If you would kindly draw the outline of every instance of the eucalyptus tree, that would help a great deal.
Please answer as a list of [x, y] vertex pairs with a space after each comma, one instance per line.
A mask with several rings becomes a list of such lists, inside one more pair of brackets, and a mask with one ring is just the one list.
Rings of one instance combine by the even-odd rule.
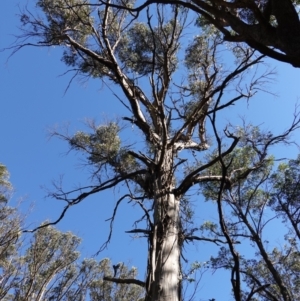
[[[25, 46], [48, 47], [59, 46], [63, 49], [62, 61], [78, 75], [100, 79], [107, 84], [116, 86], [115, 94], [124, 110], [121, 123], [113, 120], [99, 125], [93, 122], [89, 122], [90, 132], [80, 131], [72, 135], [54, 133], [69, 143], [70, 148], [83, 154], [92, 172], [92, 181], [87, 185], [71, 191], [65, 191], [61, 186], [51, 195], [66, 204], [59, 218], [50, 224], [58, 223], [64, 216], [67, 210], [92, 195], [122, 185], [128, 191], [119, 198], [112, 214], [109, 237], [104, 246], [108, 245], [113, 229], [113, 224], [119, 205], [127, 199], [141, 208], [141, 217], [135, 225], [142, 225], [129, 231], [146, 237], [148, 241], [147, 275], [145, 280], [139, 283], [145, 288], [146, 300], [181, 300], [183, 275], [180, 262], [183, 244], [190, 240], [202, 240], [191, 227], [194, 218], [186, 196], [191, 189], [205, 182], [224, 182], [224, 174], [205, 173], [209, 168], [214, 166], [235, 149], [244, 133], [235, 127], [222, 126], [221, 116], [228, 113], [230, 106], [241, 100], [249, 100], [269, 77], [268, 71], [260, 75], [257, 65], [264, 59], [244, 44], [226, 45], [214, 27], [197, 22], [201, 35], [194, 36], [193, 18], [198, 18], [179, 6], [154, 5], [148, 8], [143, 15], [130, 10], [135, 4], [129, 1], [112, 1], [108, 4], [81, 0], [39, 0], [36, 4], [43, 14], [25, 11], [20, 15], [24, 31], [14, 48], [15, 52]], [[122, 128], [127, 125], [139, 131], [139, 146], [127, 138], [122, 142]], [[257, 161], [249, 161], [245, 169], [246, 177], [266, 161], [262, 155]], [[211, 146], [217, 146], [218, 152], [213, 158], [205, 155]], [[122, 283], [137, 283], [135, 279], [123, 279]], [[219, 134], [223, 129], [222, 142]], [[298, 120], [291, 127], [296, 127]], [[121, 281], [106, 278], [116, 282]]]
[[[117, 285], [103, 280], [104, 277], [109, 277], [113, 274], [110, 260], [108, 258], [98, 261], [91, 258], [87, 258], [81, 261], [79, 257], [78, 247], [81, 240], [70, 232], [64, 233], [52, 227], [44, 227], [35, 232], [29, 246], [24, 255], [19, 254], [19, 261], [21, 266], [18, 272], [18, 281], [15, 281], [14, 285], [9, 292], [7, 299], [12, 301], [31, 300], [49, 300], [74, 301], [89, 300], [93, 301], [108, 300], [127, 300], [138, 301], [143, 297], [144, 289], [140, 286], [132, 284], [130, 285]], [[135, 278], [137, 274], [137, 269], [133, 267], [129, 268], [123, 263], [117, 278]]]
[[[5, 166], [0, 164], [0, 183], [2, 200], [0, 207], [0, 299], [5, 301], [46, 300], [79, 301], [88, 299], [92, 301], [126, 300], [137, 301], [142, 300], [144, 293], [144, 286], [136, 279], [138, 271], [135, 267], [130, 268], [122, 262], [120, 266], [118, 273], [114, 279], [110, 259], [107, 258], [99, 261], [89, 258], [80, 261], [78, 249], [81, 240], [70, 232], [64, 233], [50, 226], [41, 228], [29, 239], [24, 229], [24, 219], [17, 209], [7, 206], [12, 185], [9, 181], [9, 174]], [[122, 280], [129, 277], [134, 284], [127, 284], [126, 280], [122, 285]]]
[[77, 237], [70, 233], [62, 233], [52, 227], [49, 227], [38, 230], [34, 235], [24, 255], [19, 251], [16, 260], [19, 266], [18, 271], [18, 279], [14, 282], [14, 286], [8, 293], [7, 300], [45, 300], [49, 292], [49, 287], [51, 288], [61, 276], [62, 271], [67, 271], [73, 262], [78, 259], [79, 254], [76, 250], [80, 241]]
[[[142, 300], [144, 293], [144, 288], [137, 280], [135, 284], [122, 284], [122, 279], [131, 278], [133, 283], [138, 273], [136, 267], [128, 268], [126, 265], [122, 264], [116, 279], [120, 284], [108, 281], [104, 281], [103, 278], [112, 279], [113, 274], [110, 260], [108, 258], [98, 261], [91, 258], [80, 260], [80, 254], [77, 250], [80, 242], [79, 238], [69, 232], [63, 233], [52, 227], [45, 227], [36, 231], [29, 243], [21, 234], [16, 238], [6, 243], [5, 258], [2, 253], [4, 249], [2, 244], [1, 246], [0, 277], [1, 275], [0, 292], [1, 300], [10, 301], [44, 300], [79, 301], [88, 299], [92, 301], [127, 300], [137, 301]], [[1, 230], [1, 242], [7, 236]], [[0, 229], [4, 228], [5, 221], [2, 221]], [[12, 221], [11, 216], [6, 218], [7, 222]], [[24, 248], [28, 245], [27, 249]]]
[[[29, 242], [24, 230], [24, 219], [17, 209], [7, 206], [12, 188], [9, 179], [9, 174], [5, 166], [0, 164], [0, 186], [1, 192], [0, 217], [0, 299], [5, 301], [40, 300], [84, 300], [89, 296], [90, 300], [112, 300], [118, 297], [121, 300], [139, 301], [143, 296], [144, 289], [138, 285], [113, 285], [103, 281], [103, 278], [113, 276], [110, 259], [104, 259], [99, 262], [93, 259], [86, 259], [80, 262], [79, 258], [80, 254], [77, 250], [81, 240], [70, 232], [64, 234], [52, 227], [46, 227], [39, 229]], [[129, 268], [123, 263], [118, 276], [119, 280], [130, 276], [133, 280], [137, 275], [137, 268]]]
[[[257, 128], [253, 128], [250, 134], [244, 136], [243, 142], [230, 155], [223, 159], [207, 173], [223, 175], [223, 182], [218, 185], [211, 183], [204, 183], [201, 188], [207, 200], [213, 201], [217, 209], [219, 218], [218, 222], [206, 222], [201, 227], [202, 234], [210, 241], [225, 241], [217, 256], [212, 256], [209, 263], [214, 270], [225, 269], [229, 271], [233, 295], [236, 300], [279, 300], [290, 301], [299, 299], [300, 260], [299, 211], [299, 191], [300, 163], [299, 158], [280, 163], [274, 171], [275, 160], [266, 150], [271, 145], [284, 138], [293, 128], [293, 126], [287, 130], [283, 136], [275, 136], [268, 132], [262, 132]], [[246, 167], [253, 161], [260, 162], [258, 168], [250, 173]], [[266, 157], [263, 161], [257, 158]]]

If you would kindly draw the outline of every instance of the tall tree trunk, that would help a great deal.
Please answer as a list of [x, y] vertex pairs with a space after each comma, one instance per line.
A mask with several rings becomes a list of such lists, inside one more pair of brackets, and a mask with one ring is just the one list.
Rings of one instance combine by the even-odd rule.
[[180, 265], [181, 243], [179, 239], [181, 230], [180, 215], [180, 200], [173, 194], [174, 180], [172, 172], [173, 162], [173, 153], [169, 149], [164, 155], [164, 161], [159, 169], [154, 175], [152, 184], [154, 197], [154, 223], [152, 233], [149, 239], [150, 248], [149, 249], [148, 268], [147, 291], [146, 301], [151, 301], [181, 301], [181, 270]]

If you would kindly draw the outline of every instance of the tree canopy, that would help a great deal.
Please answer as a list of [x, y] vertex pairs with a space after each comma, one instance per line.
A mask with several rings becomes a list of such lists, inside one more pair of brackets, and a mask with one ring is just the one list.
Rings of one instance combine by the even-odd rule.
[[[299, 0], [234, 0], [230, 1], [222, 0], [196, 0], [186, 1], [182, 0], [178, 1], [170, 0], [147, 0], [142, 4], [129, 9], [132, 12], [140, 12], [153, 3], [174, 4], [182, 6], [192, 10], [199, 14], [199, 18], [203, 24], [213, 24], [222, 33], [224, 41], [237, 42], [244, 42], [254, 49], [270, 57], [280, 61], [289, 63], [298, 68], [300, 67], [299, 53], [300, 45], [300, 39]], [[117, 7], [122, 7], [122, 4], [117, 4], [101, 0], [100, 3]]]

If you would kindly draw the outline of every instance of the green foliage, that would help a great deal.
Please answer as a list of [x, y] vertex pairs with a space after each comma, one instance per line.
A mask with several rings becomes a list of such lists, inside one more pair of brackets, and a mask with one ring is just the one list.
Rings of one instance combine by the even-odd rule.
[[[218, 70], [215, 65], [216, 61], [215, 55], [218, 47], [220, 46], [222, 42], [221, 38], [218, 34], [209, 32], [208, 28], [206, 33], [206, 31], [201, 35], [194, 37], [193, 41], [189, 44], [185, 51], [185, 65], [188, 70], [188, 74], [189, 90], [194, 97], [194, 102], [191, 102], [191, 106], [198, 102], [212, 90], [212, 86], [210, 86], [216, 78], [212, 79], [212, 82], [208, 82], [206, 78], [207, 74], [213, 74], [217, 75]], [[191, 108], [187, 108], [188, 110]]]
[[[238, 191], [240, 195], [240, 199], [249, 199], [249, 197], [253, 197], [254, 189], [256, 196], [256, 203], [252, 202], [252, 207], [260, 206], [259, 199], [267, 196], [267, 194], [256, 188], [264, 178], [268, 177], [274, 164], [274, 160], [273, 156], [266, 157], [264, 153], [264, 146], [267, 145], [272, 137], [269, 133], [261, 133], [257, 127], [253, 127], [249, 126], [249, 132], [238, 128], [234, 136], [240, 137], [240, 141], [237, 147], [229, 154], [223, 157], [221, 162], [220, 160], [207, 169], [204, 174], [209, 175], [223, 177], [224, 175], [224, 183], [225, 193], [236, 192]], [[213, 181], [201, 183], [201, 188], [204, 195], [207, 200], [210, 199], [217, 200], [220, 186]], [[210, 155], [210, 159], [217, 158], [219, 155], [217, 150]], [[265, 158], [261, 161], [262, 156]]]
[[93, 19], [91, 16], [91, 10], [89, 5], [89, 1], [83, 0], [39, 0], [36, 5], [41, 8], [45, 14], [49, 23], [49, 25], [45, 33], [46, 41], [50, 43], [61, 44], [65, 38], [65, 33], [68, 32], [68, 34], [76, 40], [83, 44], [85, 43], [87, 39], [89, 34], [91, 34], [91, 24], [93, 23]]
[[[135, 22], [131, 28], [123, 36], [122, 43], [118, 49], [119, 58], [124, 64], [128, 70], [135, 72], [141, 75], [145, 75], [151, 73], [154, 67], [156, 71], [162, 70], [165, 64], [168, 63], [168, 68], [170, 73], [174, 72], [177, 66], [177, 59], [176, 55], [178, 50], [178, 44], [173, 41], [178, 37], [182, 29], [182, 25], [173, 20], [171, 20], [161, 25], [150, 29], [148, 24], [139, 22]], [[165, 56], [169, 56], [166, 63]]]
[[[291, 207], [295, 209], [299, 207], [300, 201], [300, 154], [297, 159], [293, 160], [289, 160], [288, 162], [282, 163], [278, 166], [277, 172], [273, 173], [272, 177], [272, 181], [275, 189], [272, 195], [272, 201], [269, 203], [273, 205], [277, 204], [275, 209], [281, 210], [285, 207]], [[281, 201], [281, 205], [277, 202], [279, 198]]]
[[[103, 276], [113, 276], [111, 269], [111, 261], [107, 258], [100, 261], [95, 267], [96, 271], [98, 271], [94, 278], [91, 282], [90, 287], [90, 294], [91, 300], [96, 301], [110, 301], [117, 300], [124, 301], [128, 300], [137, 301], [143, 297], [144, 289], [140, 287], [134, 285], [122, 284], [123, 283], [117, 284], [111, 282], [103, 280]], [[137, 269], [134, 267], [129, 268], [121, 263], [119, 274], [119, 278], [136, 278], [137, 274]]]
[[[96, 60], [92, 59], [89, 57], [84, 58], [84, 60], [79, 56], [74, 55], [71, 50], [67, 50], [69, 51], [65, 51], [62, 60], [67, 65], [69, 66], [78, 68], [83, 74], [89, 74], [91, 77], [96, 78], [102, 78], [107, 75], [110, 74], [109, 68], [108, 68], [103, 64]], [[94, 51], [100, 56], [105, 57], [106, 55], [105, 53], [98, 50], [99, 51]]]
[[117, 157], [116, 165], [115, 166], [121, 170], [129, 172], [131, 171], [138, 170], [140, 167], [135, 158], [124, 149], [121, 149]]
[[300, 241], [300, 233], [299, 229], [300, 221], [300, 215], [299, 211], [300, 199], [299, 197], [300, 193], [300, 154], [295, 160], [290, 160], [279, 165], [276, 171], [272, 174], [271, 179], [272, 190], [270, 192], [270, 199], [269, 204], [274, 211], [282, 218], [284, 222], [287, 222], [291, 224], [291, 230], [298, 238]]
[[94, 164], [107, 162], [111, 162], [115, 159], [117, 155], [120, 150], [120, 139], [118, 135], [119, 131], [119, 126], [115, 123], [108, 123], [110, 124], [98, 126], [93, 134], [89, 134], [82, 132], [78, 132], [71, 138], [69, 142], [72, 148], [82, 151], [86, 151], [89, 155], [88, 160]]
[[[217, 256], [212, 256], [210, 260], [211, 267], [215, 270], [226, 269], [234, 273], [239, 273], [243, 278], [241, 293], [245, 299], [257, 289], [257, 294], [255, 300], [267, 301], [272, 300], [281, 300], [291, 295], [293, 301], [299, 299], [300, 283], [300, 261], [299, 242], [300, 238], [299, 225], [299, 204], [298, 200], [300, 172], [300, 156], [295, 160], [289, 160], [278, 165], [277, 169], [271, 173], [272, 161], [262, 166], [252, 175], [248, 175], [247, 180], [243, 179], [238, 182], [238, 189], [231, 188], [230, 191], [225, 190], [218, 208], [222, 211], [220, 225], [207, 221], [199, 229], [211, 239], [219, 239], [224, 241], [227, 235], [231, 242], [220, 248]], [[279, 226], [286, 231], [284, 241], [280, 240], [280, 247], [276, 247], [278, 242], [263, 240], [265, 236], [265, 226], [275, 230]], [[242, 149], [237, 149], [236, 158], [230, 160], [238, 169], [240, 162], [251, 163], [246, 160]], [[244, 249], [236, 246], [242, 241], [245, 247], [248, 243], [248, 252], [242, 253]], [[266, 143], [266, 136], [257, 133], [256, 138]], [[255, 253], [249, 255], [249, 247], [253, 247]], [[273, 231], [271, 237], [278, 238]], [[233, 250], [239, 257], [233, 257]], [[282, 222], [277, 221], [280, 215]], [[273, 227], [268, 224], [274, 222]], [[238, 263], [239, 270], [235, 269]]]
[[184, 274], [183, 277], [184, 281], [186, 281], [189, 283], [194, 283], [198, 281], [197, 273], [199, 273], [202, 275], [206, 270], [207, 272], [208, 265], [207, 267], [207, 262], [201, 262], [195, 261], [193, 262], [192, 262], [187, 270]]
[[9, 181], [9, 174], [6, 168], [3, 164], [0, 163], [0, 203], [5, 202], [7, 202], [11, 191], [12, 189], [11, 183]]
[[[79, 259], [80, 254], [77, 250], [80, 242], [79, 238], [69, 232], [63, 233], [52, 227], [45, 227], [37, 230], [32, 238], [26, 251], [22, 254], [21, 242], [18, 230], [19, 222], [15, 215], [15, 210], [6, 207], [6, 216], [3, 209], [0, 212], [3, 219], [0, 225], [0, 274], [2, 281], [0, 284], [0, 296], [1, 300], [9, 301], [46, 300], [79, 301], [88, 298], [92, 301], [97, 301], [128, 300], [135, 301], [142, 300], [144, 293], [144, 289], [139, 286], [124, 284], [118, 284], [102, 279], [106, 276], [112, 277], [113, 273], [110, 260], [106, 258], [98, 262], [94, 259], [84, 259], [81, 263]], [[121, 278], [134, 278], [138, 275], [136, 267], [129, 268], [122, 263], [118, 277]], [[12, 221], [17, 222], [12, 225]]]
[[103, 166], [109, 167], [118, 172], [130, 172], [139, 169], [140, 167], [135, 158], [128, 152], [127, 148], [121, 146], [121, 141], [119, 135], [120, 128], [115, 122], [111, 122], [107, 124], [98, 126], [90, 125], [92, 132], [88, 133], [80, 131], [70, 138], [68, 136], [67, 140], [72, 148], [88, 155], [87, 157], [88, 161], [95, 169], [97, 172]]
[[[71, 233], [62, 233], [52, 227], [45, 227], [38, 230], [31, 241], [29, 246], [24, 255], [19, 257], [21, 268], [18, 273], [22, 280], [16, 286], [14, 295], [17, 300], [25, 300], [30, 296], [36, 296], [39, 298], [47, 297], [50, 292], [49, 288], [59, 280], [59, 276], [69, 270], [72, 263], [79, 258], [79, 254], [76, 250], [81, 240]], [[66, 286], [63, 290], [67, 288]]]
[[16, 210], [2, 203], [0, 206], [0, 276], [2, 280], [0, 283], [0, 300], [8, 300], [4, 298], [8, 295], [9, 290], [13, 288], [15, 281], [17, 281], [19, 276], [20, 265], [20, 261], [18, 257], [18, 252], [21, 244], [20, 237], [21, 220]]
[[[298, 300], [300, 296], [300, 284], [299, 280], [300, 274], [300, 268], [299, 264], [300, 260], [300, 254], [296, 247], [291, 246], [289, 242], [280, 250], [277, 248], [272, 249], [268, 254], [269, 258], [274, 265], [281, 276], [281, 279], [287, 286], [294, 299], [294, 300]], [[262, 284], [271, 283], [273, 284], [269, 286], [269, 292], [274, 296], [279, 299], [281, 298], [281, 293], [279, 288], [274, 282], [272, 274], [262, 259], [253, 259], [249, 260], [243, 260], [243, 264], [245, 271], [245, 282], [251, 287], [254, 278]], [[264, 294], [262, 294], [263, 300], [271, 300]]]
[[188, 223], [189, 223], [193, 220], [194, 214], [194, 210], [191, 203], [189, 199], [185, 197], [184, 196], [181, 200], [180, 205], [183, 222], [184, 221]]
[[[77, 250], [81, 240], [70, 232], [64, 233], [50, 226], [44, 227], [47, 222], [43, 223], [41, 228], [37, 230], [29, 241], [27, 236], [22, 235], [21, 227], [23, 223], [17, 209], [8, 207], [5, 202], [0, 202], [0, 300], [7, 301], [46, 300], [79, 301], [89, 297], [91, 301], [129, 300], [134, 301], [142, 300], [145, 290], [137, 285], [117, 284], [103, 280], [103, 277], [113, 275], [110, 259], [105, 259], [98, 262], [94, 259], [85, 259], [80, 263], [80, 254]], [[118, 126], [114, 124], [109, 126], [109, 131], [104, 127], [97, 127], [97, 134], [102, 144], [96, 150], [108, 153], [112, 152], [107, 149], [106, 144], [112, 143], [115, 148], [119, 146], [119, 141], [116, 137], [118, 130]], [[6, 189], [12, 190], [11, 185], [8, 180], [9, 175], [4, 165], [0, 165], [0, 185], [4, 195]], [[134, 278], [138, 275], [135, 267], [129, 268], [122, 264], [119, 274], [119, 278]], [[123, 156], [128, 166], [133, 163], [131, 157], [124, 152]], [[89, 141], [82, 134], [80, 140], [83, 145]], [[111, 139], [111, 134], [115, 134], [115, 139]]]

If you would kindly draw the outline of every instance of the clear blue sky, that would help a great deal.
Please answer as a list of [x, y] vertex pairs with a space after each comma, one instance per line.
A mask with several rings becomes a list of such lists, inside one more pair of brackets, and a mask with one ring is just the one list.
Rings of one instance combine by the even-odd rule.
[[[32, 228], [47, 219], [55, 220], [64, 204], [45, 197], [47, 193], [42, 186], [52, 189], [51, 182], [58, 179], [60, 175], [64, 175], [65, 187], [74, 188], [79, 182], [87, 180], [87, 173], [80, 167], [80, 163], [72, 154], [66, 155], [68, 148], [65, 143], [57, 139], [48, 140], [47, 129], [69, 123], [71, 129], [79, 129], [83, 127], [83, 122], [86, 117], [100, 121], [103, 116], [113, 117], [122, 116], [122, 108], [114, 97], [102, 85], [100, 81], [94, 79], [82, 84], [75, 80], [65, 95], [64, 92], [72, 75], [59, 76], [67, 70], [60, 60], [60, 52], [57, 48], [48, 49], [26, 48], [15, 54], [8, 62], [9, 51], [0, 52], [0, 99], [1, 103], [0, 120], [0, 162], [6, 165], [11, 175], [11, 181], [15, 189], [12, 200], [14, 204], [22, 200], [21, 210], [29, 214], [28, 223]], [[277, 97], [262, 92], [247, 106], [246, 104], [232, 110], [232, 114], [244, 116], [255, 124], [264, 124], [265, 128], [277, 132], [287, 127], [290, 123], [295, 104], [300, 93], [300, 71], [286, 64], [268, 61], [277, 71], [276, 83], [269, 88], [279, 96]], [[89, 199], [69, 211], [57, 228], [65, 231], [70, 230], [83, 238], [82, 253], [86, 256], [90, 256], [96, 252], [108, 235], [108, 223], [104, 221], [111, 216], [113, 207], [120, 194], [118, 190], [112, 190]], [[132, 238], [123, 231], [133, 229], [134, 216], [138, 216], [138, 211], [124, 203], [118, 212], [119, 221], [115, 226], [113, 238], [108, 250], [100, 254], [99, 258], [110, 257], [113, 262], [123, 261], [139, 268], [141, 280], [143, 279], [146, 265], [146, 240]], [[7, 47], [14, 41], [13, 35], [19, 34], [18, 7], [19, 0], [3, 0], [0, 5], [0, 49]], [[206, 300], [213, 297], [218, 300], [231, 300], [230, 295], [224, 297], [222, 291], [215, 293], [215, 283], [222, 283], [222, 275], [216, 274], [217, 280], [211, 281], [206, 277], [200, 285], [199, 299]], [[202, 243], [186, 247], [194, 260], [204, 260], [213, 250], [204, 248]], [[280, 148], [276, 150], [276, 155], [291, 158], [297, 156], [297, 149]], [[211, 216], [202, 216], [199, 210], [199, 220], [209, 219]], [[299, 140], [299, 133], [295, 133], [294, 139]], [[229, 122], [233, 116], [229, 115]]]

